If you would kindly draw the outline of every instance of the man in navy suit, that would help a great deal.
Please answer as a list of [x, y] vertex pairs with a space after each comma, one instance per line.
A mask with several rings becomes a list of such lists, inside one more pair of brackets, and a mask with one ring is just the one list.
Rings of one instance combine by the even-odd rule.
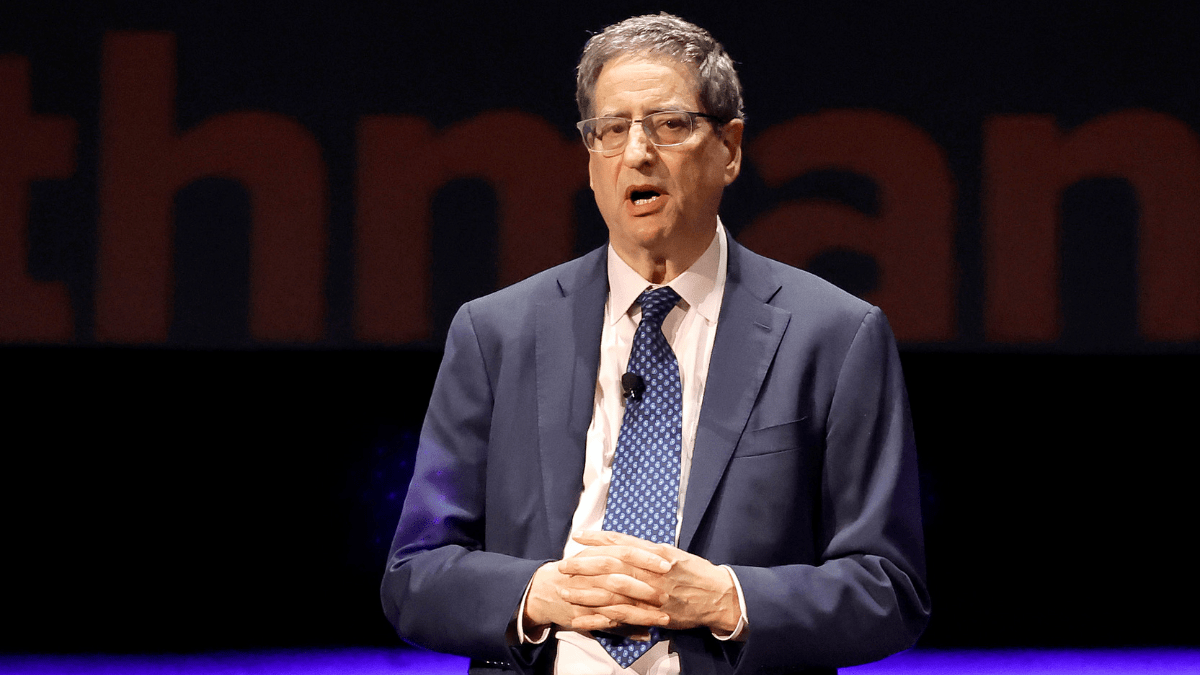
[[[579, 65], [577, 93], [593, 193], [610, 232], [609, 246], [463, 306], [453, 321], [418, 449], [417, 464], [381, 590], [385, 612], [403, 638], [425, 647], [472, 657], [471, 672], [703, 674], [823, 672], [888, 656], [913, 644], [928, 620], [915, 452], [901, 368], [893, 336], [881, 311], [804, 272], [758, 256], [729, 238], [717, 215], [721, 194], [740, 172], [743, 125], [740, 84], [730, 59], [707, 32], [674, 16], [630, 18], [591, 38]], [[660, 508], [616, 494], [613, 464], [647, 450], [624, 441], [625, 414], [640, 397], [641, 375], [632, 378], [647, 291], [669, 286], [670, 311], [648, 330], [665, 337], [679, 416], [672, 421], [667, 520], [675, 531], [658, 543], [623, 533], [604, 518], [618, 503], [639, 513]], [[641, 646], [626, 668], [609, 644]]]

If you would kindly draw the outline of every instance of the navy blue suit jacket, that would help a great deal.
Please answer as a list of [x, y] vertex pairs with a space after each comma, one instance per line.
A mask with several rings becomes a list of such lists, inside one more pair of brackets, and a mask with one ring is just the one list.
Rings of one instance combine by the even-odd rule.
[[[878, 309], [805, 272], [759, 256], [730, 240], [728, 275], [694, 449], [679, 546], [716, 564], [731, 564], [743, 588], [751, 630], [745, 643], [718, 642], [700, 628], [672, 635], [685, 674], [819, 671], [874, 660], [911, 646], [928, 619], [915, 451], [900, 361], [888, 322]], [[549, 673], [556, 641], [540, 646], [512, 646], [507, 630], [535, 568], [561, 556], [582, 486], [586, 431], [591, 420], [607, 285], [604, 248], [463, 306], [454, 319], [422, 433], [415, 469], [381, 590], [385, 612], [403, 638], [433, 650], [508, 662], [523, 672]]]

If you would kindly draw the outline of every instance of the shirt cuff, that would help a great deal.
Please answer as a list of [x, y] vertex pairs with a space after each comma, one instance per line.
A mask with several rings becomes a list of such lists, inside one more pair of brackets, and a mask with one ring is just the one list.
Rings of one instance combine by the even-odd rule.
[[713, 631], [713, 635], [717, 640], [724, 641], [744, 641], [746, 632], [748, 628], [748, 622], [746, 606], [743, 591], [737, 576], [732, 568], [727, 565], [720, 565], [729, 573], [736, 591], [737, 595], [740, 612], [739, 620], [732, 633], [726, 635], [722, 635]]
[[[515, 617], [515, 621], [517, 637], [517, 644], [542, 644], [547, 640], [550, 634], [551, 630], [550, 626], [543, 628], [538, 635], [534, 636], [527, 635], [524, 624], [525, 609], [528, 596], [532, 586], [532, 576], [523, 595]], [[739, 587], [739, 598], [741, 592]]]

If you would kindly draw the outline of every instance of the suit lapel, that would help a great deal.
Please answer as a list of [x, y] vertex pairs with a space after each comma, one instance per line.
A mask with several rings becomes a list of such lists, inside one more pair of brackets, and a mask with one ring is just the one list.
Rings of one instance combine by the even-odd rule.
[[791, 314], [767, 303], [780, 287], [750, 253], [730, 239], [727, 280], [699, 420], [685, 502], [679, 547], [688, 550], [747, 422], [765, 377], [772, 363]]
[[538, 305], [535, 343], [539, 451], [550, 541], [559, 556], [566, 540], [582, 487], [587, 430], [591, 420], [599, 359], [604, 307], [608, 289], [605, 263], [605, 249], [601, 248], [581, 260], [582, 265], [566, 267], [558, 280], [560, 296]]

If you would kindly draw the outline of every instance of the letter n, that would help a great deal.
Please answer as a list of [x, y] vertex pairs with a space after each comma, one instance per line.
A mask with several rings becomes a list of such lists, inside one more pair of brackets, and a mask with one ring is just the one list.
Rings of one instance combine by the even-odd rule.
[[1145, 339], [1159, 341], [1200, 340], [1200, 194], [1200, 141], [1187, 125], [1167, 115], [1143, 110], [1116, 112], [1095, 119], [1066, 134], [1060, 132], [1053, 117], [1043, 115], [997, 116], [985, 122], [984, 175], [984, 221], [987, 288], [984, 329], [989, 340], [1026, 342], [1053, 341], [1061, 332], [1061, 313], [1059, 298], [1059, 212], [1063, 190], [1079, 180], [1101, 177], [1122, 177], [1132, 185], [1139, 203], [1139, 328]]
[[500, 249], [497, 253], [500, 286], [508, 285], [568, 259], [572, 253], [575, 194], [587, 184], [587, 154], [580, 144], [568, 142], [546, 121], [526, 113], [495, 110], [436, 132], [424, 119], [382, 115], [365, 117], [360, 123], [358, 145], [359, 172], [357, 188], [355, 333], [360, 340], [382, 343], [400, 343], [428, 339], [431, 333], [431, 204], [438, 188], [456, 178], [481, 178], [497, 191]]

